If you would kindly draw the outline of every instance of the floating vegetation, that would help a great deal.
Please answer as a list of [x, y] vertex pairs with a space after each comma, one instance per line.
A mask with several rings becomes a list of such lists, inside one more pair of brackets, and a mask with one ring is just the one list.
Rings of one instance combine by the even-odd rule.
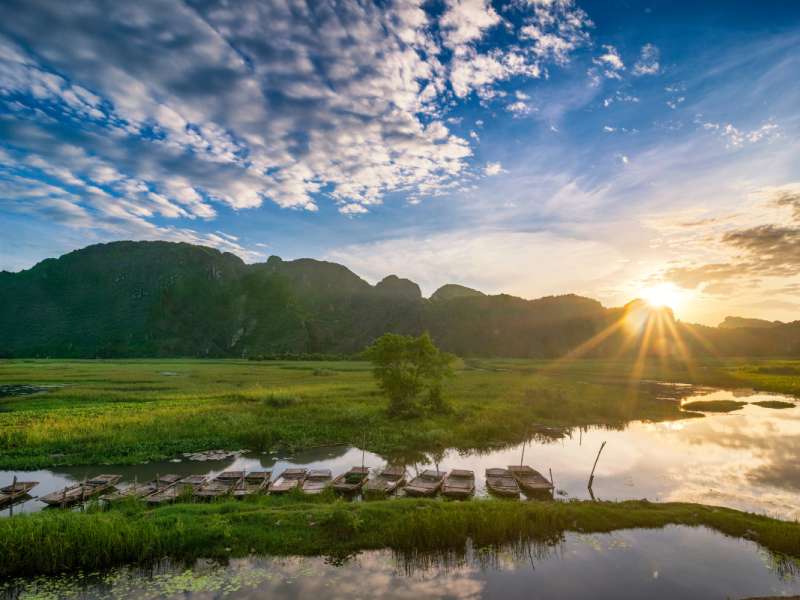
[[76, 600], [86, 598], [92, 589], [96, 595], [110, 598], [146, 600], [190, 594], [211, 594], [215, 597], [227, 597], [240, 591], [257, 589], [267, 582], [282, 583], [292, 576], [289, 572], [277, 572], [266, 564], [260, 565], [255, 561], [250, 561], [238, 568], [236, 564], [224, 565], [214, 561], [199, 560], [192, 567], [180, 568], [169, 561], [163, 561], [152, 569], [129, 567], [117, 568], [104, 573], [82, 573], [49, 577], [40, 577], [13, 580], [0, 586], [0, 595], [27, 600]]
[[249, 452], [247, 449], [235, 450], [221, 450], [210, 450], [198, 452], [186, 452], [181, 455], [188, 460], [201, 462], [212, 461], [222, 461], [234, 458], [237, 458]]
[[765, 408], [774, 409], [784, 409], [793, 408], [797, 406], [797, 404], [790, 402], [774, 400], [765, 400], [751, 403], [751, 404]]
[[682, 404], [683, 409], [692, 411], [709, 412], [731, 412], [739, 409], [747, 405], [747, 402], [743, 402], [731, 400], [701, 400], [697, 401], [693, 401]]

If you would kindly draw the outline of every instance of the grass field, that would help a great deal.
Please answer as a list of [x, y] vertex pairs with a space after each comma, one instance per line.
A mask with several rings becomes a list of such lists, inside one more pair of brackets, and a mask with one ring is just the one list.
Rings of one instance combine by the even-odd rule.
[[[731, 387], [750, 387], [789, 394], [799, 393], [797, 363], [729, 361], [698, 364], [689, 369], [674, 363], [651, 362], [637, 367], [625, 361], [578, 361], [561, 363], [507, 360], [461, 362], [445, 393], [453, 409], [449, 414], [404, 420], [390, 419], [367, 364], [355, 362], [267, 362], [176, 360], [141, 360], [133, 361], [0, 361], [0, 384], [60, 385], [46, 393], [0, 399], [0, 468], [44, 467], [60, 464], [134, 463], [170, 457], [181, 452], [217, 448], [262, 450], [279, 446], [299, 448], [338, 442], [362, 443], [365, 431], [367, 448], [388, 457], [447, 448], [480, 448], [522, 441], [539, 425], [567, 427], [583, 425], [621, 426], [631, 419], [662, 420], [700, 416], [679, 410], [680, 403], [658, 400], [653, 386], [638, 382], [653, 380]], [[243, 502], [189, 503], [149, 510], [133, 502], [109, 510], [93, 505], [83, 512], [53, 511], [0, 519], [0, 576], [44, 574], [80, 569], [86, 571], [168, 557], [186, 560], [264, 554], [346, 555], [362, 549], [391, 548], [402, 552], [461, 551], [468, 539], [480, 547], [559, 538], [565, 531], [603, 532], [624, 528], [679, 524], [710, 527], [726, 534], [754, 539], [772, 552], [800, 557], [800, 525], [726, 509], [688, 504], [476, 501], [463, 503], [402, 499], [364, 503], [342, 503], [327, 493], [316, 499], [298, 496], [253, 498]]]
[[144, 563], [166, 557], [190, 561], [199, 557], [224, 559], [252, 554], [346, 556], [359, 550], [385, 548], [411, 553], [462, 551], [468, 539], [476, 547], [489, 549], [522, 542], [557, 540], [565, 531], [604, 532], [633, 527], [656, 528], [671, 524], [709, 527], [728, 535], [753, 539], [774, 553], [800, 558], [800, 525], [731, 510], [678, 503], [654, 504], [643, 501], [612, 503], [574, 502], [512, 502], [497, 500], [462, 502], [405, 499], [350, 503], [324, 496], [311, 500], [305, 497], [270, 497], [205, 504], [180, 504], [148, 511], [135, 502], [114, 510], [90, 509], [83, 513], [57, 511], [0, 519], [0, 577], [47, 574], [78, 570], [87, 572], [128, 563]]
[[536, 425], [564, 426], [595, 425], [620, 426], [633, 419], [664, 420], [690, 417], [693, 413], [681, 412], [676, 403], [656, 400], [651, 389], [629, 383], [633, 371], [639, 379], [686, 382], [733, 387], [746, 386], [787, 393], [800, 393], [800, 377], [795, 364], [783, 361], [706, 363], [688, 369], [678, 363], [649, 362], [638, 370], [628, 361], [577, 361], [561, 363], [524, 360], [468, 360], [460, 364], [444, 392], [453, 409], [450, 414], [404, 420], [390, 419], [366, 362], [304, 362], [181, 360], [90, 361], [14, 360], [0, 362], [0, 384], [43, 384], [63, 386], [35, 395], [0, 399], [0, 468], [36, 468], [60, 465], [101, 464], [130, 464], [169, 458], [181, 452], [216, 448], [262, 450], [278, 447], [299, 448], [336, 443], [358, 443], [387, 457], [413, 456], [417, 452], [448, 448], [477, 449], [522, 441]]

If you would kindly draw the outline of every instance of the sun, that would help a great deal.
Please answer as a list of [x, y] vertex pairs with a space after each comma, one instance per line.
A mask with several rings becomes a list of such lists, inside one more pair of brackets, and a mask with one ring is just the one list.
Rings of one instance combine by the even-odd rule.
[[685, 294], [673, 284], [669, 283], [662, 283], [653, 286], [642, 288], [639, 292], [640, 297], [653, 307], [658, 308], [668, 308], [674, 311], [682, 305], [685, 299]]

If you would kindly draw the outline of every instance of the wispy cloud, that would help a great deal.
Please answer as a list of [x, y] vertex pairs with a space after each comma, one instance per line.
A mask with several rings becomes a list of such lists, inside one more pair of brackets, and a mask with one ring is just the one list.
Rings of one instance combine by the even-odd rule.
[[616, 48], [611, 45], [603, 45], [604, 52], [593, 59], [593, 64], [600, 66], [603, 73], [606, 78], [617, 79], [622, 79], [622, 73], [625, 69], [625, 65]]
[[[491, 293], [510, 293], [531, 298], [560, 293], [588, 291], [596, 281], [613, 274], [620, 268], [619, 255], [614, 249], [603, 243], [560, 236], [546, 232], [518, 232], [483, 230], [471, 230], [444, 233], [421, 237], [396, 238], [373, 243], [348, 245], [329, 252], [324, 258], [346, 264], [373, 282], [391, 273], [410, 278], [419, 283], [427, 296], [445, 283], [460, 283]], [[414, 261], [406, 260], [413, 253]], [[545, 254], [549, 260], [540, 260]]]
[[633, 68], [633, 74], [637, 76], [654, 75], [658, 74], [661, 70], [660, 59], [660, 49], [653, 44], [649, 43], [641, 47], [640, 55]]

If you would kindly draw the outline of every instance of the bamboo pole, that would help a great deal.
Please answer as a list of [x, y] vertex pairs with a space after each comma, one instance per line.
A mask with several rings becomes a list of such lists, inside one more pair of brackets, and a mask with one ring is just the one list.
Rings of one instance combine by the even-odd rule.
[[598, 451], [590, 476], [588, 484], [588, 489], [591, 490], [593, 485], [594, 473], [602, 451], [606, 445], [606, 441], [603, 441]]

